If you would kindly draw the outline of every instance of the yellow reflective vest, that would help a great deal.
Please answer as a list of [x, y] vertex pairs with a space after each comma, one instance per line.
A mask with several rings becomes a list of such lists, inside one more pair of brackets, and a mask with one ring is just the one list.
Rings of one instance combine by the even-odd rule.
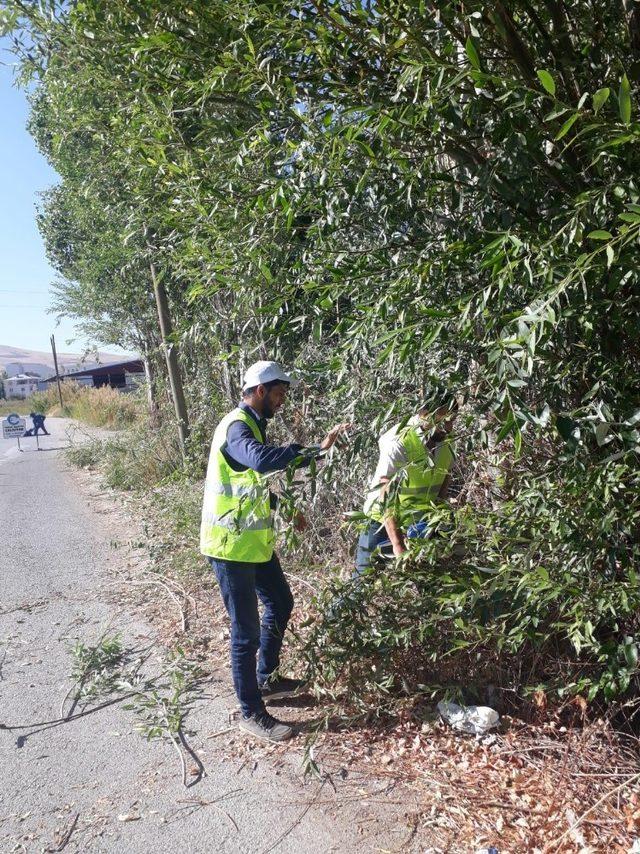
[[382, 500], [377, 500], [368, 511], [368, 515], [376, 521], [382, 522], [385, 516], [393, 516], [402, 522], [409, 523], [419, 518], [425, 518], [435, 507], [440, 491], [454, 461], [453, 442], [447, 437], [430, 452], [427, 448], [420, 432], [415, 426], [409, 426], [399, 436], [405, 452], [407, 462], [400, 472], [394, 477], [391, 487]]
[[208, 464], [204, 495], [200, 535], [200, 550], [205, 556], [243, 562], [259, 563], [269, 561], [273, 555], [275, 538], [268, 489], [265, 478], [252, 469], [238, 472], [231, 469], [222, 452], [227, 440], [228, 427], [235, 421], [242, 421], [250, 427], [257, 441], [262, 443], [263, 439], [257, 424], [244, 410], [236, 408], [221, 420], [214, 434]]

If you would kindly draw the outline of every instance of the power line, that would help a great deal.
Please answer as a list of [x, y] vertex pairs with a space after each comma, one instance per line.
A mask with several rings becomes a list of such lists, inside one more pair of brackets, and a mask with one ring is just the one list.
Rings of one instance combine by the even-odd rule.
[[0, 289], [0, 293], [17, 294], [48, 294], [50, 291], [34, 290]]

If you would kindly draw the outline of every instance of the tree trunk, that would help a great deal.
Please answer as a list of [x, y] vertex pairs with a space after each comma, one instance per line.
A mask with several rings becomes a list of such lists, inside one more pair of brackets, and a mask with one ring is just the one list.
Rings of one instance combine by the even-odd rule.
[[147, 399], [149, 420], [151, 427], [156, 427], [160, 424], [159, 408], [157, 400], [156, 385], [156, 373], [152, 358], [149, 351], [145, 348], [143, 356], [143, 360], [147, 389]]
[[155, 266], [151, 261], [150, 272], [155, 296], [163, 347], [165, 354], [173, 402], [176, 415], [179, 443], [184, 457], [186, 450], [186, 443], [189, 433], [189, 425], [182, 381], [176, 350], [172, 340], [173, 331], [169, 311], [167, 295], [162, 279], [157, 273]]

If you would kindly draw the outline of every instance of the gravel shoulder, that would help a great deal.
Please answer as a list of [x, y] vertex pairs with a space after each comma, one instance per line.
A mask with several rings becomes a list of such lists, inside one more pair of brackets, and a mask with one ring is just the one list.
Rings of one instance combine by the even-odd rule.
[[[304, 779], [301, 768], [302, 737], [286, 749], [246, 745], [241, 752], [232, 750], [238, 735], [228, 719], [235, 702], [224, 668], [201, 688], [185, 723], [190, 743], [206, 770], [206, 777], [188, 789], [183, 786], [176, 751], [167, 739], [146, 741], [135, 728], [134, 714], [118, 703], [60, 725], [32, 725], [59, 718], [61, 701], [71, 686], [72, 646], [78, 641], [92, 645], [106, 632], [120, 635], [129, 655], [147, 657], [145, 666], [159, 671], [165, 651], [154, 627], [122, 588], [122, 578], [132, 567], [126, 519], [112, 496], [101, 491], [97, 482], [72, 470], [61, 453], [75, 427], [65, 419], [48, 419], [51, 436], [42, 439], [40, 453], [30, 443], [21, 454], [13, 444], [0, 439], [0, 517], [3, 521], [3, 545], [0, 556], [3, 599], [0, 610], [0, 755], [2, 764], [0, 842], [1, 851], [142, 852], [159, 849], [184, 852], [318, 852], [415, 850], [405, 814], [412, 807], [405, 794], [399, 799], [384, 781], [369, 781], [345, 772], [320, 781]], [[104, 431], [81, 430], [72, 441], [81, 440], [81, 434], [105, 435]]]

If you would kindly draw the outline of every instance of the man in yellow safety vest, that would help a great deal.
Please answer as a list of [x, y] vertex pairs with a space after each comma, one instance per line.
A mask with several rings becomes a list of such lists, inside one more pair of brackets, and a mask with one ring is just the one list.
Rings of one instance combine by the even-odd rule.
[[434, 530], [430, 520], [437, 516], [446, 496], [450, 469], [454, 459], [454, 449], [451, 433], [458, 408], [458, 403], [454, 393], [439, 385], [431, 387], [417, 413], [404, 424], [397, 424], [380, 437], [378, 462], [363, 509], [369, 521], [358, 542], [355, 573], [359, 575], [370, 565], [373, 552], [388, 549], [398, 558], [407, 550], [406, 538], [412, 536], [429, 537]]
[[[294, 733], [292, 727], [275, 719], [266, 711], [265, 701], [291, 696], [302, 688], [300, 681], [281, 677], [278, 671], [283, 636], [293, 607], [293, 598], [274, 548], [273, 510], [274, 498], [269, 491], [266, 475], [291, 465], [308, 465], [315, 452], [329, 449], [348, 425], [337, 424], [316, 448], [305, 448], [298, 444], [276, 447], [267, 443], [266, 425], [285, 402], [292, 379], [276, 362], [260, 361], [251, 366], [244, 376], [242, 402], [218, 424], [213, 437], [207, 472], [201, 522], [200, 547], [215, 571], [225, 605], [231, 619], [231, 657], [233, 680], [242, 711], [240, 728], [255, 736], [273, 741], [284, 741]], [[301, 531], [307, 525], [300, 514], [295, 522]], [[258, 597], [265, 607], [261, 623], [259, 618]]]

